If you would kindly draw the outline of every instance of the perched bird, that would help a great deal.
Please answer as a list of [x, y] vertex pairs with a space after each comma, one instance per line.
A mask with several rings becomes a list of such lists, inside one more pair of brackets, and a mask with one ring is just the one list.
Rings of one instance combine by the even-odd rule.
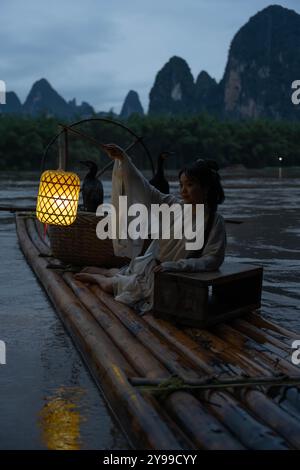
[[85, 161], [80, 161], [81, 164], [89, 168], [89, 172], [86, 175], [83, 181], [82, 188], [82, 193], [84, 210], [90, 212], [95, 212], [98, 206], [103, 203], [103, 186], [101, 181], [96, 177], [98, 169], [97, 164], [92, 161], [89, 160]]
[[174, 154], [174, 152], [170, 152], [166, 151], [160, 153], [157, 160], [157, 170], [154, 176], [149, 182], [162, 193], [169, 194], [169, 184], [165, 177], [164, 172], [164, 163], [166, 158], [170, 155]]

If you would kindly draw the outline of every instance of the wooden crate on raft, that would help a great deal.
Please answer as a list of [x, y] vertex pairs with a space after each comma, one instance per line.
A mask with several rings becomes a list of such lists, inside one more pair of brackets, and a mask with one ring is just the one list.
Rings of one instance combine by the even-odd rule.
[[210, 272], [188, 273], [183, 272], [177, 273], [157, 273], [155, 278], [154, 297], [154, 309], [155, 315], [180, 324], [198, 327], [206, 327], [260, 308], [262, 287], [263, 267], [242, 264], [225, 262], [219, 271]]

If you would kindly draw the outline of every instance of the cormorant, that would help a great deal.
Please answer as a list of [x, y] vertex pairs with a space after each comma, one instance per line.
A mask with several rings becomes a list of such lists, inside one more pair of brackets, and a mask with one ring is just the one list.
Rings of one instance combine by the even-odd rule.
[[169, 152], [165, 151], [167, 152], [161, 152], [158, 157], [157, 162], [157, 170], [154, 176], [149, 182], [161, 192], [167, 194], [169, 194], [170, 190], [169, 189], [169, 184], [164, 175], [164, 162], [166, 158], [170, 155], [174, 154], [174, 152]]
[[103, 203], [103, 186], [101, 181], [96, 177], [98, 169], [97, 164], [92, 161], [89, 160], [85, 161], [80, 161], [80, 163], [89, 168], [89, 171], [85, 177], [83, 181], [82, 188], [82, 193], [84, 210], [90, 212], [95, 212], [98, 206]]

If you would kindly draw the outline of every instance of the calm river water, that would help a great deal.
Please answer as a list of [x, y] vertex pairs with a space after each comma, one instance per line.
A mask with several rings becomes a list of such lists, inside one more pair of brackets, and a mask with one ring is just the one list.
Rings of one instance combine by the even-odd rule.
[[[125, 449], [129, 447], [118, 425], [113, 419], [103, 398], [94, 384], [82, 360], [52, 307], [45, 293], [25, 261], [17, 243], [13, 214], [0, 211], [0, 340], [5, 341], [7, 349], [7, 364], [0, 366], [0, 449]], [[243, 221], [240, 225], [227, 224], [228, 240], [227, 258], [245, 263], [264, 265], [264, 284], [262, 314], [288, 328], [300, 333], [300, 294], [299, 283], [300, 261], [300, 226], [299, 222], [300, 200], [300, 169], [283, 169], [281, 174], [275, 169], [260, 171], [226, 171], [223, 176], [227, 202], [219, 210], [225, 217]], [[38, 184], [38, 175], [8, 173], [0, 175], [0, 205], [33, 206]], [[111, 184], [105, 181], [105, 193], [109, 198]], [[172, 191], [178, 190], [175, 181], [172, 185]]]

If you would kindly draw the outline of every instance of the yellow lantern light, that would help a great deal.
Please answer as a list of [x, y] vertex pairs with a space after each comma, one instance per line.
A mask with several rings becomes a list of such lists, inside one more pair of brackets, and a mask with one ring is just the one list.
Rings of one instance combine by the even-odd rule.
[[54, 171], [46, 170], [41, 176], [37, 201], [36, 214], [37, 218], [43, 223], [51, 225], [60, 225], [67, 226], [72, 224], [76, 220], [80, 189], [80, 178], [74, 173], [69, 172], [59, 169]]

